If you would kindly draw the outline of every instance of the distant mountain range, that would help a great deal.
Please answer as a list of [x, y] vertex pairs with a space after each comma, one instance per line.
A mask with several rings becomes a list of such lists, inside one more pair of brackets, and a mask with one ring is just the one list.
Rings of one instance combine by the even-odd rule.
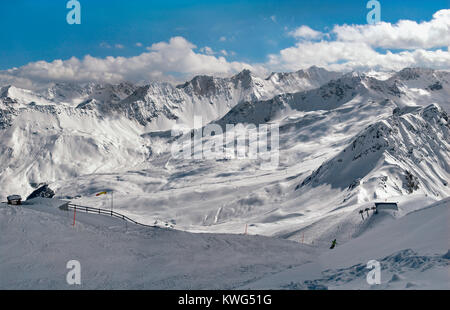
[[[276, 234], [280, 232], [280, 220], [286, 233], [296, 225], [295, 218], [312, 209], [319, 217], [333, 210], [375, 200], [420, 194], [438, 199], [450, 195], [450, 146], [448, 113], [450, 109], [450, 72], [410, 67], [384, 76], [373, 73], [340, 73], [312, 67], [306, 70], [288, 73], [273, 73], [264, 80], [245, 70], [229, 78], [198, 76], [181, 85], [153, 82], [145, 86], [125, 82], [116, 85], [91, 83], [83, 84], [57, 83], [43, 89], [28, 90], [9, 85], [0, 86], [0, 195], [19, 194], [26, 196], [39, 184], [48, 183], [59, 197], [79, 197], [80, 201], [92, 205], [104, 203], [91, 197], [95, 191], [109, 189], [117, 191], [117, 207], [132, 214], [140, 214], [143, 221], [152, 222], [158, 219], [177, 222], [178, 227], [189, 230], [213, 229], [229, 232], [240, 222], [261, 223], [254, 228], [261, 234]], [[258, 162], [246, 160], [206, 161], [173, 159], [170, 152], [171, 140], [156, 133], [167, 132], [176, 124], [193, 128], [193, 116], [201, 116], [204, 123], [232, 124], [243, 123], [261, 124], [265, 123], [278, 124], [280, 132], [280, 163], [276, 170], [264, 173], [260, 171]], [[126, 203], [133, 198], [134, 204]]]

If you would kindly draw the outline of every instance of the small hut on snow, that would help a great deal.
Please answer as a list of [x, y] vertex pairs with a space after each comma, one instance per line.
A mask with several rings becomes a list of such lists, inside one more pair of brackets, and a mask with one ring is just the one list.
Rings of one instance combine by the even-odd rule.
[[19, 195], [11, 195], [7, 197], [7, 201], [9, 202], [6, 202], [10, 205], [21, 205], [22, 203], [22, 197]]

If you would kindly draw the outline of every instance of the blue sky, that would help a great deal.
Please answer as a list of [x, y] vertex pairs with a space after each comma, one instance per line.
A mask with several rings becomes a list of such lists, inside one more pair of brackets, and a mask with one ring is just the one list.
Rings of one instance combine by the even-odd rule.
[[[232, 0], [222, 1], [161, 1], [139, 0], [120, 1], [116, 0], [79, 0], [82, 6], [82, 25], [67, 25], [66, 20], [66, 0], [17, 0], [13, 1], [2, 1], [2, 8], [0, 12], [0, 70], [16, 67], [40, 60], [51, 61], [55, 59], [67, 59], [73, 56], [80, 58], [88, 54], [95, 57], [118, 56], [128, 57], [142, 54], [147, 46], [157, 42], [167, 41], [172, 37], [181, 36], [198, 47], [210, 46], [214, 51], [225, 50], [229, 52], [226, 60], [249, 63], [266, 62], [268, 55], [294, 45], [295, 39], [285, 34], [303, 24], [320, 31], [325, 31], [337, 24], [366, 24], [366, 0], [340, 1], [335, 0], [311, 1], [271, 0], [241, 1]], [[382, 21], [394, 23], [401, 19], [407, 19], [419, 22], [429, 20], [436, 11], [450, 7], [448, 0], [418, 1], [381, 1], [382, 11]], [[136, 42], [141, 42], [143, 47], [136, 46]], [[124, 48], [116, 48], [115, 44], [120, 44]]]

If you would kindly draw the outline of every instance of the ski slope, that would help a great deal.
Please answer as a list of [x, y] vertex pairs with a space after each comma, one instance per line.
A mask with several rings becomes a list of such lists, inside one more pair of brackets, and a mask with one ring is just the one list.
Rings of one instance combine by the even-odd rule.
[[[376, 215], [372, 215], [369, 220], [361, 223], [357, 234], [354, 234], [350, 240], [339, 243], [343, 235], [336, 234], [339, 245], [333, 250], [322, 251], [314, 262], [258, 280], [242, 288], [269, 289], [275, 287], [285, 289], [446, 289], [450, 289], [450, 200], [449, 198], [425, 206], [423, 200], [413, 207], [420, 208], [401, 217], [397, 217], [387, 211], [382, 211]], [[371, 260], [378, 260], [381, 264], [381, 285], [369, 285], [366, 280], [368, 270], [366, 264]]]
[[66, 263], [70, 260], [78, 260], [81, 265], [82, 286], [72, 288], [93, 289], [231, 289], [265, 275], [283, 270], [313, 260], [315, 251], [311, 247], [300, 245], [294, 242], [256, 236], [201, 234], [194, 234], [167, 229], [137, 226], [108, 216], [77, 212], [75, 226], [73, 226], [73, 211], [63, 211], [51, 205], [51, 200], [38, 199], [31, 204], [18, 207], [1, 204], [0, 209], [0, 289], [70, 289], [66, 282]]
[[[140, 227], [104, 215], [76, 213], [76, 226], [72, 226], [73, 212], [61, 210], [55, 207], [54, 200], [37, 198], [22, 206], [0, 205], [0, 289], [261, 289], [369, 289], [373, 288], [392, 289], [449, 289], [450, 272], [449, 241], [450, 200], [446, 199], [419, 209], [399, 218], [385, 212], [371, 217], [363, 226], [358, 236], [347, 242], [342, 242], [339, 238], [337, 248], [329, 251], [328, 246], [302, 244], [281, 239], [250, 235], [206, 234], [195, 234], [169, 229]], [[370, 287], [365, 280], [368, 271], [364, 265], [371, 259], [380, 260], [382, 268], [382, 284]], [[70, 260], [78, 260], [81, 265], [81, 286], [69, 286], [66, 282], [66, 263]]]

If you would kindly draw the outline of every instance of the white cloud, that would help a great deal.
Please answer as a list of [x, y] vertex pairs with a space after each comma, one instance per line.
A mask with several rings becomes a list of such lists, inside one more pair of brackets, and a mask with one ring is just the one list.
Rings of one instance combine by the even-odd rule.
[[[102, 42], [98, 45], [102, 48], [104, 48], [109, 49], [113, 47], [109, 44], [105, 42]], [[119, 49], [123, 49], [125, 46], [121, 44], [116, 44], [115, 43], [114, 48]]]
[[202, 48], [201, 47], [200, 52], [208, 55], [213, 55], [216, 53], [212, 50], [213, 49], [207, 46], [206, 46]]
[[102, 42], [98, 45], [102, 48], [109, 48], [107, 49], [111, 48], [111, 44], [110, 46], [109, 44], [105, 42]]
[[278, 54], [269, 56], [268, 66], [275, 69], [291, 71], [309, 67], [313, 65], [324, 67], [329, 69], [342, 71], [375, 69], [376, 70], [399, 70], [405, 67], [430, 67], [440, 69], [450, 69], [450, 52], [445, 49], [432, 50], [419, 49], [412, 51], [405, 51], [394, 53], [390, 51], [382, 52], [377, 51], [367, 44], [363, 42], [322, 41], [320, 42], [298, 42], [295, 46], [281, 50]]
[[45, 83], [49, 81], [74, 81], [83, 82], [92, 81], [119, 82], [124, 80], [133, 81], [147, 81], [151, 80], [174, 81], [180, 82], [199, 74], [212, 74], [221, 76], [234, 74], [244, 69], [249, 69], [257, 73], [265, 72], [263, 67], [259, 65], [251, 65], [240, 62], [229, 62], [222, 56], [218, 57], [195, 52], [196, 46], [182, 37], [173, 37], [167, 42], [156, 43], [147, 48], [148, 52], [132, 57], [114, 57], [98, 58], [88, 55], [81, 59], [74, 57], [67, 60], [55, 60], [51, 62], [41, 61], [30, 63], [22, 67], [0, 72], [1, 80], [21, 79], [24, 83], [27, 79], [31, 81]]
[[271, 18], [270, 19], [274, 22], [276, 23], [276, 17], [277, 16], [273, 15], [269, 17]]
[[223, 42], [227, 40], [228, 39], [224, 36], [223, 36], [219, 38], [219, 41]]
[[[395, 24], [381, 23], [374, 25], [337, 26], [325, 33], [314, 30], [304, 25], [288, 33], [299, 40], [293, 45], [269, 56], [265, 64], [252, 64], [227, 60], [228, 55], [236, 56], [235, 52], [223, 50], [216, 52], [210, 47], [206, 46], [198, 49], [194, 44], [181, 37], [173, 37], [167, 42], [159, 42], [147, 47], [147, 51], [134, 57], [113, 57], [99, 58], [88, 55], [80, 59], [75, 57], [66, 60], [42, 61], [33, 62], [21, 67], [0, 72], [0, 84], [19, 82], [23, 85], [33, 85], [50, 81], [75, 81], [83, 82], [92, 81], [117, 82], [125, 80], [137, 82], [153, 80], [182, 82], [198, 74], [206, 74], [220, 76], [229, 76], [244, 69], [250, 69], [256, 74], [262, 76], [271, 71], [293, 71], [315, 65], [334, 70], [397, 70], [407, 67], [427, 67], [439, 69], [450, 70], [450, 33], [449, 24], [450, 10], [442, 10], [435, 13], [430, 21], [418, 23], [404, 20]], [[99, 45], [104, 48], [112, 48], [108, 43], [103, 42]], [[231, 41], [234, 37], [228, 38], [222, 37], [219, 41]]]
[[[441, 69], [450, 69], [450, 53], [448, 47], [450, 43], [450, 10], [442, 10], [435, 13], [430, 21], [418, 23], [410, 20], [402, 20], [395, 24], [382, 22], [374, 25], [336, 25], [330, 33], [320, 33], [306, 26], [302, 26], [288, 34], [300, 39], [294, 46], [283, 49], [279, 53], [270, 55], [267, 65], [272, 70], [296, 70], [314, 65], [321, 66], [335, 70], [366, 70], [370, 69], [385, 70], [398, 70], [406, 67], [419, 66]], [[322, 37], [328, 40], [315, 41], [313, 40]]]
[[335, 26], [333, 30], [339, 41], [352, 42], [364, 42], [374, 47], [397, 49], [411, 49], [444, 47], [450, 45], [450, 9], [435, 12], [431, 21], [418, 23], [410, 20], [401, 20], [395, 24], [385, 22], [381, 22], [374, 25], [351, 25]]
[[323, 36], [323, 33], [312, 29], [309, 27], [305, 25], [303, 25], [292, 31], [287, 34], [289, 35], [296, 38], [307, 39], [315, 39], [319, 38]]
[[140, 42], [137, 42], [135, 45], [138, 47], [142, 47], [144, 45]]

